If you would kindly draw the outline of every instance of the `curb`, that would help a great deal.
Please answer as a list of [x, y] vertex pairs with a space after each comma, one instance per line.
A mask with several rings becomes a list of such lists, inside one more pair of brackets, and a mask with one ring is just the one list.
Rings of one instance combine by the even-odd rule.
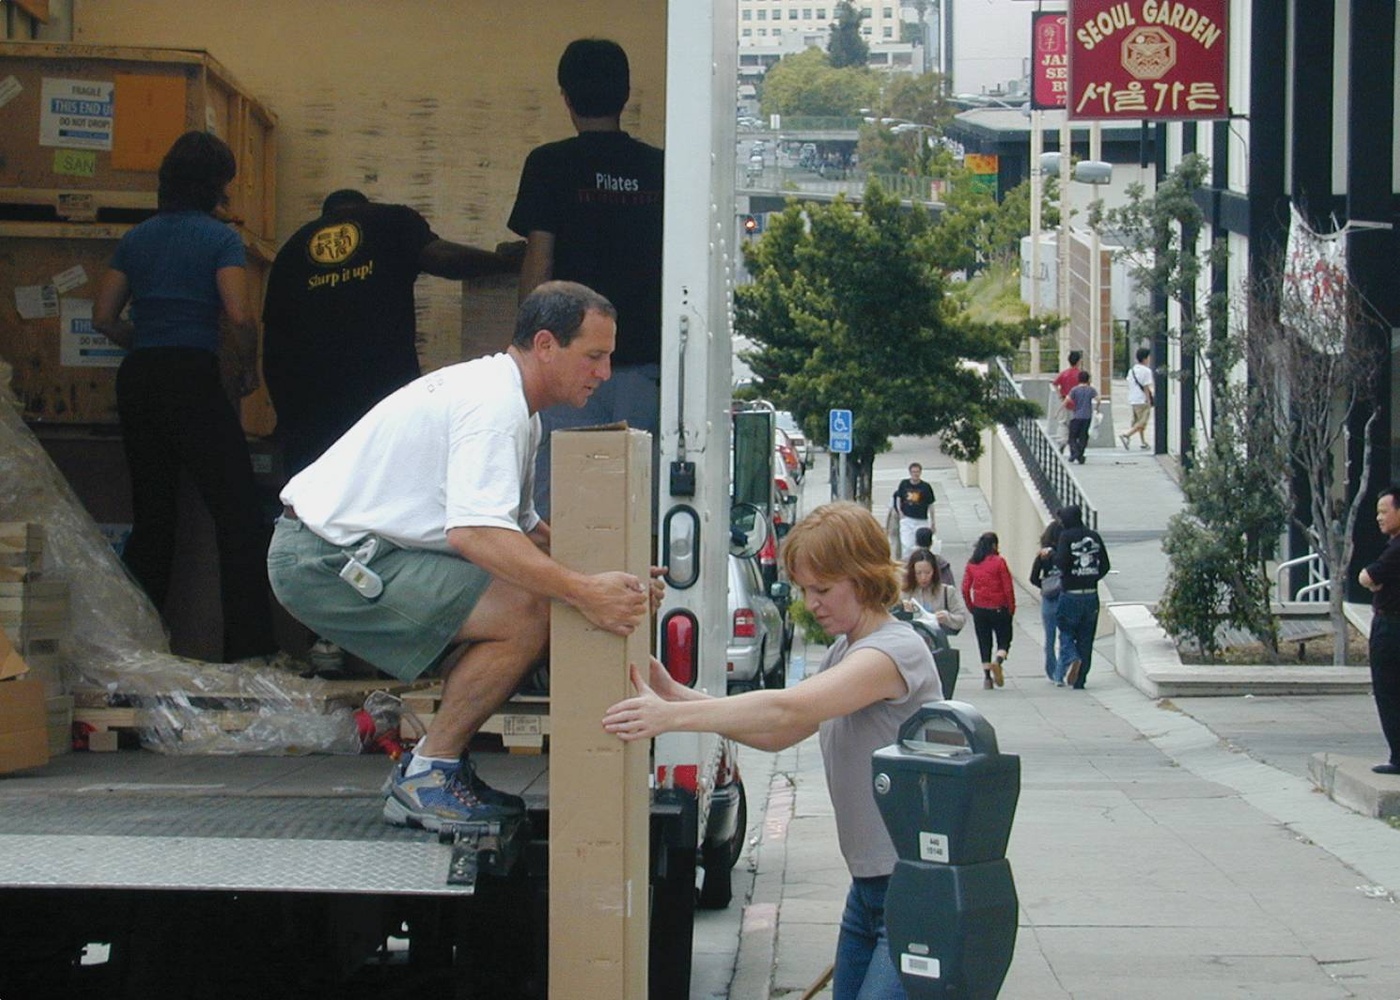
[[1362, 815], [1381, 819], [1400, 818], [1400, 776], [1379, 775], [1372, 772], [1370, 763], [1359, 758], [1328, 753], [1313, 754], [1309, 762], [1309, 776], [1317, 788], [1333, 801]]
[[1153, 699], [1196, 696], [1367, 694], [1371, 688], [1369, 667], [1264, 665], [1243, 667], [1236, 666], [1183, 664], [1174, 646], [1145, 604], [1114, 604], [1107, 609], [1115, 624], [1115, 671], [1146, 696]]

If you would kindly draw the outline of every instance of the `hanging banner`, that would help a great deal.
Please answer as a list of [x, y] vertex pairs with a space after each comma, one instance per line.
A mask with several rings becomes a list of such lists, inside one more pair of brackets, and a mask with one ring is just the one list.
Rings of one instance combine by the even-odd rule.
[[1071, 120], [1207, 120], [1228, 118], [1227, 92], [1228, 0], [1069, 0], [1069, 94], [1067, 108]]
[[1280, 306], [1280, 323], [1294, 334], [1303, 338], [1321, 353], [1338, 354], [1344, 349], [1348, 332], [1347, 315], [1347, 293], [1349, 280], [1346, 267], [1344, 228], [1328, 235], [1316, 233], [1294, 205], [1290, 205], [1291, 212]]
[[1068, 88], [1068, 19], [1066, 13], [1038, 11], [1032, 13], [1031, 107], [1037, 110], [1060, 109], [1065, 107]]

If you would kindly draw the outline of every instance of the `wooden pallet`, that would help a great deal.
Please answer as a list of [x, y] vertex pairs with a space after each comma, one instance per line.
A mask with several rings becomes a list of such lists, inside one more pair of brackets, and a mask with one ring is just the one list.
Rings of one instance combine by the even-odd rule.
[[[89, 736], [90, 749], [117, 749], [117, 734], [122, 731], [137, 731], [143, 727], [143, 715], [172, 699], [174, 695], [154, 697], [120, 692], [109, 692], [102, 688], [80, 687], [73, 690], [73, 722], [91, 725], [97, 731]], [[263, 707], [259, 699], [240, 693], [202, 692], [198, 694], [184, 693], [182, 699], [225, 732], [242, 732], [261, 716]], [[424, 683], [354, 679], [322, 682], [325, 689], [313, 700], [314, 714], [327, 714], [339, 708], [360, 708], [370, 694], [380, 691], [403, 695]]]
[[[479, 732], [499, 738], [503, 749], [515, 754], [539, 754], [547, 751], [550, 733], [549, 697], [540, 695], [516, 695], [484, 723]], [[441, 701], [441, 684], [403, 695], [403, 713], [400, 724], [400, 738], [410, 740], [420, 739], [434, 718]]]

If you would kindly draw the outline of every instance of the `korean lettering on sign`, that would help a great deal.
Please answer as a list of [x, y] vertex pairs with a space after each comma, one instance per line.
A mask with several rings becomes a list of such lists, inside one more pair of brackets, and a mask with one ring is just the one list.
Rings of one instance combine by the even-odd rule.
[[1069, 41], [1069, 118], [1083, 120], [1140, 119], [1214, 119], [1227, 117], [1227, 0], [1070, 0], [1068, 13]]

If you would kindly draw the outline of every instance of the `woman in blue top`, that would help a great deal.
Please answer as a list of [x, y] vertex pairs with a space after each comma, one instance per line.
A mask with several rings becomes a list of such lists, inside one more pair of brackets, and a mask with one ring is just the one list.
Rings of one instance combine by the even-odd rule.
[[[220, 320], [226, 317], [243, 396], [257, 388], [256, 328], [247, 301], [244, 247], [237, 233], [214, 216], [237, 169], [229, 146], [211, 134], [191, 131], [178, 138], [159, 166], [158, 214], [129, 231], [120, 242], [100, 286], [93, 312], [93, 328], [129, 351], [116, 376], [117, 405], [132, 486], [133, 529], [124, 551], [125, 563], [159, 609], [166, 601], [174, 558], [180, 473], [185, 471], [197, 487], [213, 518], [219, 555], [226, 660], [275, 653], [265, 569], [267, 540], [259, 510], [246, 439], [220, 379]], [[130, 301], [130, 319], [120, 315]]]

